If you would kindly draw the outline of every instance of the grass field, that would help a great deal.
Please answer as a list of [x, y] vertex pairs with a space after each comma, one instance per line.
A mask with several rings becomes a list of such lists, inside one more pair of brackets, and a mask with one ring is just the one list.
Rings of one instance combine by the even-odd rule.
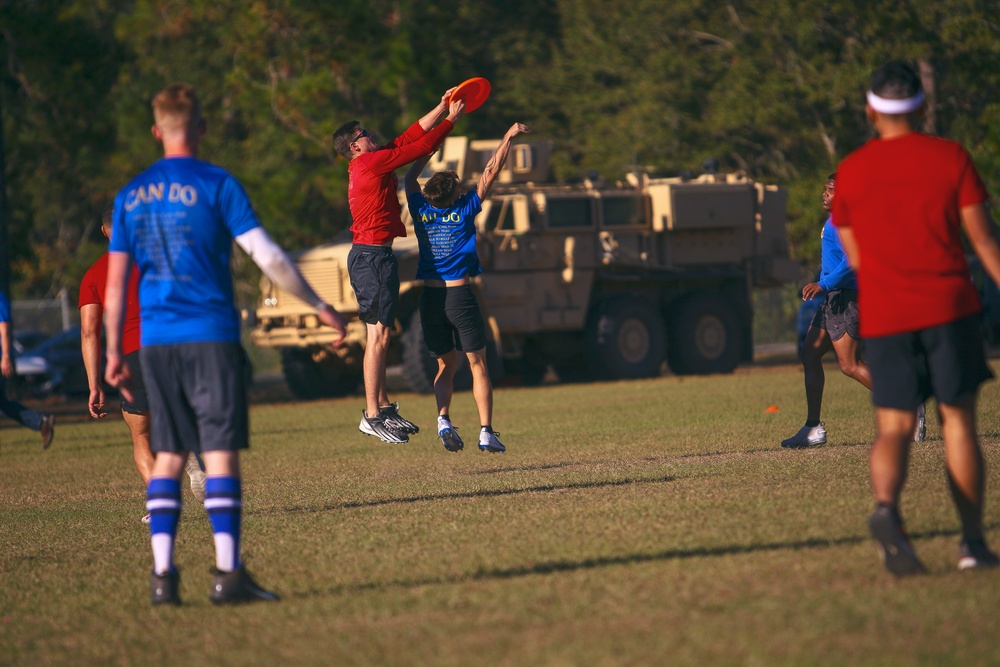
[[[245, 459], [245, 555], [258, 581], [284, 595], [280, 603], [216, 609], [207, 600], [214, 558], [208, 519], [187, 490], [177, 549], [183, 607], [155, 610], [148, 602], [149, 535], [140, 523], [144, 502], [123, 422], [61, 419], [52, 450], [41, 452], [35, 434], [4, 422], [0, 437], [0, 665], [551, 665], [998, 664], [1000, 572], [956, 572], [958, 523], [946, 489], [937, 419], [928, 424], [928, 441], [915, 447], [902, 511], [930, 575], [898, 581], [883, 571], [864, 524], [871, 505], [866, 457], [873, 434], [872, 411], [865, 391], [828, 366], [825, 418], [831, 442], [815, 450], [785, 451], [777, 444], [800, 427], [805, 413], [801, 371], [792, 365], [743, 369], [729, 376], [498, 390], [495, 423], [510, 451], [505, 455], [445, 452], [433, 435], [433, 398], [401, 394], [402, 410], [425, 430], [406, 445], [385, 445], [356, 432], [361, 399], [256, 405], [252, 411], [253, 445]], [[991, 382], [981, 395], [980, 430], [990, 467], [987, 537], [1000, 548], [1000, 387]], [[451, 414], [469, 442], [476, 438], [472, 395], [459, 394]]]

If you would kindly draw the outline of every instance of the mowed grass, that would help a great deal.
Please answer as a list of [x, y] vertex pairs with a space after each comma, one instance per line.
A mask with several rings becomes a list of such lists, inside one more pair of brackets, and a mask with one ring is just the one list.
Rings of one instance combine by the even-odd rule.
[[[424, 429], [406, 445], [386, 445], [356, 432], [362, 399], [258, 405], [252, 409], [253, 448], [244, 457], [244, 552], [258, 581], [282, 594], [282, 602], [216, 609], [207, 599], [214, 556], [208, 520], [187, 489], [175, 560], [182, 571], [182, 608], [152, 608], [148, 602], [149, 535], [140, 522], [144, 501], [123, 422], [61, 421], [52, 450], [41, 452], [34, 433], [5, 424], [0, 438], [0, 665], [377, 665], [998, 664], [1000, 572], [956, 572], [958, 523], [947, 492], [939, 427], [932, 418], [926, 442], [914, 447], [903, 510], [930, 575], [898, 581], [883, 571], [864, 524], [871, 507], [866, 458], [874, 430], [868, 393], [828, 365], [825, 418], [831, 442], [815, 450], [785, 451], [778, 444], [798, 429], [805, 417], [801, 369], [791, 366], [747, 368], [727, 376], [497, 390], [495, 425], [510, 450], [505, 456], [481, 454], [475, 447], [477, 419], [470, 393], [457, 395], [451, 415], [469, 444], [459, 455], [446, 452], [435, 438], [433, 398], [402, 394], [402, 411]], [[991, 382], [981, 395], [980, 429], [988, 465], [987, 537], [1000, 548], [1000, 389]]]

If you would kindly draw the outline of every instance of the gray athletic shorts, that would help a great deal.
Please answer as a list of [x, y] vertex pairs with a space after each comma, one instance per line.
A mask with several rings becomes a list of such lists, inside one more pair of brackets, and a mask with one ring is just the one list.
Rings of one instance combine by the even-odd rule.
[[359, 319], [368, 324], [379, 322], [387, 327], [392, 327], [395, 322], [399, 298], [398, 262], [390, 246], [354, 244], [349, 252], [348, 259], [348, 272], [359, 306]]
[[248, 404], [246, 380], [246, 355], [239, 343], [210, 342], [149, 346], [140, 348], [142, 371], [151, 408], [151, 449], [155, 452], [181, 453], [187, 451], [236, 451], [249, 446]]
[[837, 341], [846, 334], [856, 340], [860, 340], [859, 329], [859, 314], [857, 300], [858, 291], [850, 288], [830, 291], [814, 316], [811, 326], [828, 331], [831, 341]]
[[149, 412], [149, 405], [145, 385], [143, 381], [141, 360], [139, 350], [136, 350], [125, 356], [125, 360], [131, 371], [131, 384], [130, 388], [133, 395], [133, 401], [129, 402], [122, 395], [121, 400], [121, 407], [124, 412], [131, 414], [144, 415]]

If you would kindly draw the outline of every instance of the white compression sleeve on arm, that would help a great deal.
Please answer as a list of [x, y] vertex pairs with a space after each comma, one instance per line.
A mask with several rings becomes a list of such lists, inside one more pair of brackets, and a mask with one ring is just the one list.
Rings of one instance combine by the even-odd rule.
[[290, 292], [303, 301], [318, 308], [324, 303], [303, 277], [295, 264], [280, 246], [276, 244], [263, 227], [257, 227], [235, 237], [235, 241], [251, 258], [265, 274], [281, 288]]

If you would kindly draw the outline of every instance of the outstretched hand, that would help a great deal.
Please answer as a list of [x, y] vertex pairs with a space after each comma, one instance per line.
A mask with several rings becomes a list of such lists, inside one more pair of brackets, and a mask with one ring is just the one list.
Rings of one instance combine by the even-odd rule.
[[450, 104], [451, 97], [456, 89], [459, 87], [455, 86], [448, 89], [443, 95], [439, 103], [439, 106], [444, 109], [448, 109]]
[[451, 102], [449, 106], [449, 113], [447, 119], [453, 124], [459, 120], [464, 115], [466, 104], [464, 99], [456, 99]]
[[531, 129], [522, 123], [514, 123], [508, 130], [505, 135], [505, 138], [512, 138], [520, 134], [532, 133]]

